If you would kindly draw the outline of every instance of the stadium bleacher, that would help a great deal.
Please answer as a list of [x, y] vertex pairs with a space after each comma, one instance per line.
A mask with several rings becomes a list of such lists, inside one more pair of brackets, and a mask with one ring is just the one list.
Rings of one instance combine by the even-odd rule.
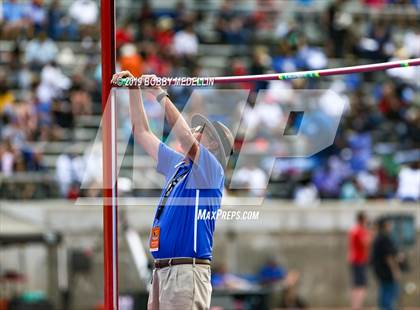
[[[262, 23], [262, 27], [253, 25], [255, 31], [246, 47], [230, 44], [221, 38], [217, 25], [219, 18], [228, 18], [217, 10], [225, 3], [221, 1], [209, 1], [204, 2], [188, 1], [184, 4], [187, 9], [184, 15], [178, 11], [177, 2], [153, 5], [153, 13], [145, 20], [156, 28], [160, 17], [171, 16], [175, 21], [174, 32], [179, 30], [184, 18], [194, 20], [200, 42], [195, 59], [196, 67], [181, 66], [182, 71], [193, 72], [197, 66], [202, 74], [213, 76], [234, 73], [229, 71], [233, 59], [237, 59], [247, 72], [252, 72], [254, 49], [263, 43], [272, 59], [279, 56], [277, 49], [278, 43], [290, 39], [294, 32], [306, 36], [312, 46], [320, 46], [328, 57], [328, 67], [367, 63], [373, 60], [351, 57], [358, 52], [351, 48], [346, 55], [339, 57], [329, 50], [330, 41], [319, 27], [313, 27], [321, 22], [328, 22], [328, 15], [340, 9], [333, 6], [334, 1], [299, 1], [294, 4], [274, 4], [270, 1], [253, 1], [241, 2], [240, 8], [231, 5], [232, 16], [238, 16], [246, 23], [253, 22]], [[64, 38], [55, 39], [55, 44], [58, 51], [56, 61], [65, 75], [71, 77], [76, 73], [87, 72], [83, 78], [91, 84], [88, 91], [93, 99], [91, 115], [74, 115], [75, 120], [73, 128], [53, 129], [59, 133], [52, 140], [39, 142], [34, 136], [26, 145], [42, 154], [42, 169], [28, 173], [22, 172], [9, 174], [2, 178], [2, 189], [9, 183], [14, 184], [14, 179], [34, 181], [48, 179], [52, 188], [54, 187], [55, 164], [58, 157], [66, 148], [66, 144], [72, 144], [76, 153], [80, 156], [96, 137], [100, 120], [101, 108], [99, 102], [99, 80], [92, 82], [90, 78], [97, 78], [96, 71], [100, 60], [100, 50], [98, 41], [87, 36], [83, 37], [79, 35], [76, 40], [69, 41]], [[362, 2], [351, 1], [346, 4], [346, 17], [360, 22], [365, 28], [350, 27], [348, 31], [350, 40], [355, 35], [368, 36], [370, 27], [379, 19], [398, 22], [393, 27], [393, 36], [388, 38], [390, 44], [394, 45], [394, 54], [398, 51], [397, 46], [404, 42], [404, 36], [413, 31], [413, 27], [419, 18], [418, 9], [415, 2], [400, 4], [385, 4], [381, 7], [367, 7]], [[355, 81], [344, 81], [348, 87], [355, 87], [362, 95], [373, 94], [372, 98], [367, 98], [367, 102], [381, 100], [381, 84], [375, 81], [387, 82], [394, 85], [405, 111], [410, 111], [410, 117], [418, 118], [416, 87], [415, 81], [402, 80], [379, 72], [374, 79], [369, 75], [357, 77]], [[16, 40], [0, 40], [0, 65], [7, 70], [12, 70], [10, 61], [17, 55], [23, 62], [25, 47], [32, 38], [19, 36]], [[130, 13], [137, 9], [138, 14], [144, 14], [142, 5], [128, 1], [121, 1], [118, 5], [120, 11], [118, 24], [122, 25], [127, 19], [138, 39], [138, 47], [143, 56], [145, 52], [142, 48], [145, 39], [141, 33], [141, 28], [136, 28], [137, 16]], [[393, 141], [380, 141], [385, 136], [383, 131], [389, 130], [399, 121], [394, 119], [381, 124], [378, 128], [372, 128], [370, 134], [377, 143], [376, 147], [372, 149], [376, 159], [382, 160], [381, 152], [377, 152], [380, 146], [386, 145], [392, 149], [398, 149], [403, 152], [417, 150], [418, 146], [412, 139], [408, 146], [392, 145]], [[27, 85], [25, 89], [20, 88], [15, 77], [10, 81], [10, 74], [5, 74], [10, 86], [9, 90], [13, 95], [16, 103], [26, 100], [37, 85]], [[390, 185], [394, 183], [391, 191], [381, 191], [376, 194], [381, 197], [388, 196], [396, 189], [397, 175], [391, 175]], [[354, 116], [347, 115], [345, 125], [349, 132], [354, 129]], [[67, 11], [71, 6], [71, 1], [62, 1], [59, 11], [65, 16]], [[316, 85], [321, 88], [330, 88], [333, 79], [326, 79]], [[123, 168], [129, 170], [133, 166], [126, 158]], [[275, 7], [277, 16], [274, 18], [266, 12]], [[282, 37], [278, 33], [282, 27], [290, 28]], [[260, 21], [256, 12], [267, 19], [267, 25]], [[36, 84], [40, 68], [32, 72]], [[61, 99], [64, 102], [69, 100], [67, 91]], [[352, 89], [348, 89], [345, 94], [352, 100], [351, 95]], [[286, 195], [293, 198], [293, 187]], [[293, 25], [298, 23], [303, 27], [300, 31]], [[44, 11], [48, 12], [48, 3], [44, 3]], [[395, 57], [391, 51], [387, 58]], [[12, 191], [1, 190], [6, 195]], [[25, 69], [25, 62], [18, 65]], [[367, 103], [358, 102], [361, 107]], [[417, 54], [406, 55], [414, 58]], [[410, 17], [404, 20], [400, 16]], [[6, 112], [2, 108], [2, 116]], [[414, 91], [414, 97], [409, 95]], [[408, 113], [400, 117], [407, 117]], [[91, 93], [94, 88], [96, 93]]]
[[[400, 69], [310, 80], [276, 81], [282, 84], [256, 83], [225, 85], [219, 88], [251, 91], [246, 103], [222, 100], [232, 112], [239, 103], [246, 105], [247, 110], [225, 177], [230, 181], [247, 125], [254, 126], [249, 145], [251, 155], [259, 155], [279, 146], [286, 148], [293, 145], [268, 139], [280, 121], [255, 108], [256, 94], [281, 88], [288, 90], [334, 90], [346, 105], [333, 145], [309, 158], [278, 158], [271, 175], [266, 170], [267, 163], [255, 156], [257, 165], [244, 174], [249, 183], [269, 180], [268, 187], [262, 191], [225, 189], [221, 211], [225, 214], [245, 211], [257, 218], [217, 220], [212, 264], [213, 306], [226, 309], [269, 309], [255, 303], [260, 296], [265, 302], [270, 294], [284, 303], [284, 279], [278, 282], [279, 287], [270, 293], [258, 277], [260, 268], [271, 258], [289, 274], [298, 274], [292, 289], [312, 309], [348, 309], [350, 302], [350, 283], [347, 256], [347, 233], [359, 211], [364, 210], [372, 222], [386, 215], [400, 223], [393, 233], [399, 238], [400, 254], [411, 269], [402, 275], [400, 306], [417, 306], [420, 283], [419, 275], [420, 127], [420, 66]], [[102, 309], [105, 259], [103, 221], [101, 134], [101, 56], [98, 1], [92, 0], [0, 0], [0, 247], [0, 309], [23, 288], [32, 297], [42, 297], [63, 309]], [[226, 76], [310, 70], [367, 64], [420, 57], [420, 0], [304, 0], [288, 1], [266, 0], [117, 0], [117, 68], [162, 76]], [[140, 293], [146, 302], [148, 291], [136, 272], [135, 255], [141, 253], [151, 264], [152, 258], [138, 249], [148, 244], [151, 223], [161, 191], [162, 176], [157, 173], [154, 160], [137, 149], [127, 128], [130, 123], [127, 116], [118, 120], [118, 159], [121, 163], [118, 178], [118, 239], [120, 308]], [[172, 142], [152, 102], [145, 101], [151, 127], [158, 135], [163, 126], [162, 141]], [[192, 90], [173, 87], [167, 90], [178, 108], [184, 108]], [[81, 271], [66, 261], [78, 253], [91, 264], [90, 270]], [[134, 256], [126, 239], [127, 226], [137, 233], [139, 247]], [[376, 302], [376, 286], [369, 275], [366, 303], [371, 308]], [[225, 274], [238, 281], [233, 288], [214, 280]], [[190, 25], [194, 28], [185, 42], [174, 39]], [[267, 103], [277, 115], [284, 103], [276, 99]], [[212, 117], [226, 117], [210, 107]], [[300, 126], [293, 123], [291, 133], [296, 134]], [[75, 7], [86, 4], [86, 10]], [[210, 90], [217, 92], [219, 85]]]

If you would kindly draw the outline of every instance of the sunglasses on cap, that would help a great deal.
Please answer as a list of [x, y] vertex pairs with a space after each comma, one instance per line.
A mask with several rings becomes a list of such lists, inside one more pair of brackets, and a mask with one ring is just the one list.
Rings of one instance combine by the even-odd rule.
[[197, 133], [197, 132], [202, 134], [204, 132], [205, 126], [206, 125], [201, 125], [191, 128], [191, 132], [193, 133]]
[[[201, 125], [191, 128], [192, 133], [198, 133], [203, 134], [204, 130], [205, 130], [206, 124], [202, 124], [204, 125]], [[209, 136], [211, 140], [214, 140], [214, 138], [212, 134], [208, 131], [205, 133], [209, 135], [207, 136]]]

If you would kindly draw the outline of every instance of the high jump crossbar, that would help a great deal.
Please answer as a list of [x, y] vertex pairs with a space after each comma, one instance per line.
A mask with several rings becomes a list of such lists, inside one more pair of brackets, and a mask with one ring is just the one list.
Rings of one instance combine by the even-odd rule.
[[[304, 79], [317, 78], [331, 76], [352, 74], [388, 70], [388, 69], [401, 68], [420, 66], [420, 58], [414, 58], [416, 59], [411, 59], [388, 62], [355, 66], [334, 68], [329, 69], [306, 71], [302, 71], [283, 73], [275, 73], [256, 75], [230, 76], [220, 77], [194, 77], [199, 82], [193, 86], [209, 86], [209, 83], [203, 83], [211, 80], [211, 84], [241, 83], [246, 82], [282, 80]], [[113, 86], [118, 87], [126, 87], [135, 88], [135, 86], [129, 85], [129, 79], [120, 79], [119, 83]], [[191, 85], [184, 85], [180, 84], [180, 78], [172, 78], [168, 81], [170, 85], [189, 86]], [[201, 85], [199, 81], [203, 82]]]
[[214, 83], [234, 83], [258, 81], [281, 80], [288, 80], [304, 78], [315, 78], [339, 75], [361, 73], [386, 70], [395, 68], [420, 66], [420, 57], [415, 59], [412, 59], [380, 63], [355, 66], [309, 71], [302, 71], [286, 73], [279, 73], [255, 75], [234, 76], [222, 77], [214, 77]]

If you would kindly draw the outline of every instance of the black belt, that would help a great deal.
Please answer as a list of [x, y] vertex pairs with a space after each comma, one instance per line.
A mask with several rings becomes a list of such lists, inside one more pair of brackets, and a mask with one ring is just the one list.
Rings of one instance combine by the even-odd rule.
[[190, 264], [210, 265], [211, 265], [211, 261], [207, 259], [189, 258], [173, 258], [171, 259], [159, 259], [154, 261], [154, 267], [158, 269], [167, 267], [175, 265]]

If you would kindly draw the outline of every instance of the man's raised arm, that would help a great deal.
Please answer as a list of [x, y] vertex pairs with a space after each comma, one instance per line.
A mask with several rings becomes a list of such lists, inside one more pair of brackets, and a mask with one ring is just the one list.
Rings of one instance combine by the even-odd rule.
[[[196, 161], [199, 156], [199, 143], [193, 135], [190, 127], [182, 115], [168, 96], [164, 95], [163, 98], [159, 98], [161, 104], [165, 111], [165, 117], [180, 143], [183, 153], [188, 156], [191, 160]], [[155, 92], [156, 97], [161, 97], [165, 92], [162, 88], [158, 87]]]
[[[136, 140], [145, 150], [151, 157], [157, 160], [158, 156], [158, 152], [160, 141], [154, 134], [150, 129], [148, 122], [147, 116], [144, 109], [142, 98], [142, 94], [140, 89], [130, 89], [129, 93], [130, 109], [130, 115], [133, 127], [133, 133]], [[116, 83], [119, 78], [128, 78], [126, 77], [134, 78], [132, 74], [128, 71], [123, 71], [113, 75], [112, 83]]]

